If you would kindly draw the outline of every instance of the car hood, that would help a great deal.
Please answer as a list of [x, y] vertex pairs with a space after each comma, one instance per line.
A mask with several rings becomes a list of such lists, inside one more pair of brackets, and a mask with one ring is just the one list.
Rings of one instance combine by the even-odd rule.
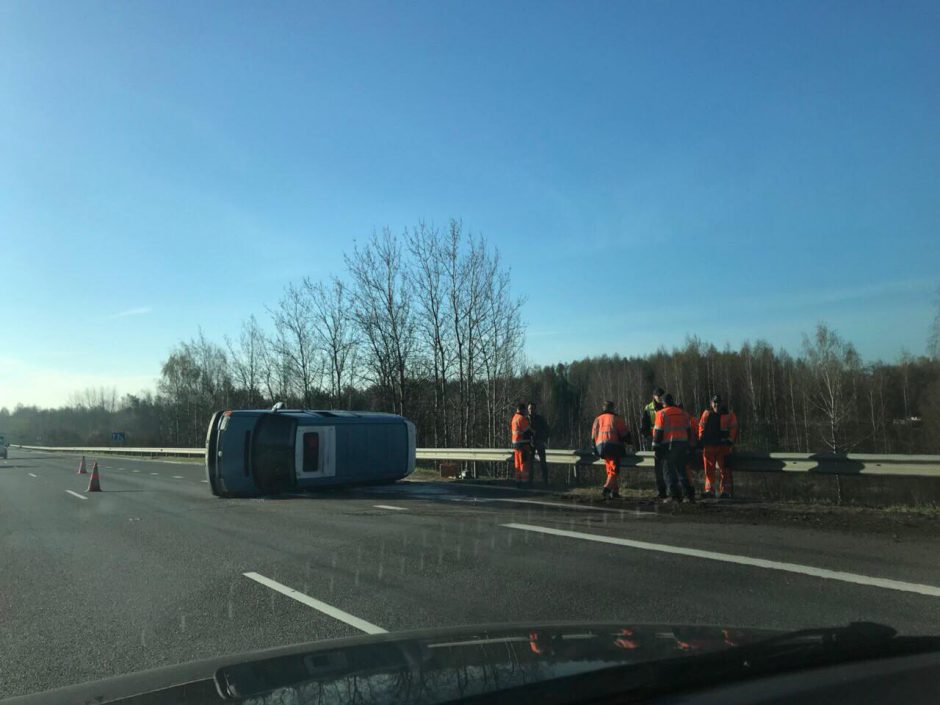
[[243, 702], [276, 703], [440, 703], [506, 691], [554, 679], [625, 665], [659, 662], [755, 643], [779, 632], [707, 626], [629, 625], [618, 623], [559, 623], [555, 622], [415, 631], [314, 642], [230, 656], [141, 672], [2, 701], [7, 704], [116, 702], [121, 704]]

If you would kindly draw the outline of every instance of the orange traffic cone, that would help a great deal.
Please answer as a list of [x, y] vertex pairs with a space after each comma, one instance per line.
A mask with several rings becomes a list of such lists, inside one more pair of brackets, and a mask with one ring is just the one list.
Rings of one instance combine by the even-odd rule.
[[87, 474], [85, 456], [83, 455], [81, 459], [80, 465], [77, 474]]
[[93, 467], [88, 487], [86, 492], [99, 492], [101, 491], [99, 474], [97, 461], [95, 461]]

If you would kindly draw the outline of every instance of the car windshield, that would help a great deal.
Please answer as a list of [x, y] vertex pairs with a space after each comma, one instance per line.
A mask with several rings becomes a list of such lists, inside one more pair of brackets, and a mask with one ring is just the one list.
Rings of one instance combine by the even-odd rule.
[[[938, 3], [690, 2], [246, 2], [6, 0], [0, 3], [0, 508], [0, 700], [172, 667], [167, 683], [205, 677], [295, 645], [421, 632], [420, 646], [397, 646], [409, 665], [465, 658], [481, 682], [518, 685], [602, 668], [732, 649], [769, 634], [876, 622], [903, 637], [940, 635], [940, 44]], [[294, 671], [342, 680], [362, 665], [346, 652], [330, 651], [268, 671], [228, 670], [233, 694], [282, 685]], [[512, 659], [489, 672], [497, 653]]]

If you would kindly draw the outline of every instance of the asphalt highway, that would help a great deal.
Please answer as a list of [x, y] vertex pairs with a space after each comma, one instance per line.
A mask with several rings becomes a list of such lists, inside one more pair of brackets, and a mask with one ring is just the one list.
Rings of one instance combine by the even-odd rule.
[[903, 633], [940, 634], [940, 540], [929, 538], [897, 542], [888, 537], [795, 527], [706, 524], [657, 512], [573, 507], [538, 493], [488, 489], [453, 483], [415, 482], [294, 497], [225, 500], [211, 496], [201, 464], [99, 457], [102, 493], [86, 493], [88, 475], [77, 475], [78, 456], [11, 450], [7, 462], [0, 461], [0, 697], [24, 694], [134, 671], [231, 653], [321, 639], [415, 628], [501, 622], [580, 620], [797, 629], [866, 620], [890, 624]]

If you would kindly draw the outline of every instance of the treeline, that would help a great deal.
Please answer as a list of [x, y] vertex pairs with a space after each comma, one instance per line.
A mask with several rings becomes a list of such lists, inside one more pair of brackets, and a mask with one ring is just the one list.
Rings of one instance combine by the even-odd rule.
[[586, 444], [591, 421], [604, 400], [613, 400], [638, 439], [643, 405], [649, 402], [654, 385], [666, 388], [690, 411], [700, 414], [713, 394], [719, 393], [739, 418], [741, 448], [758, 451], [889, 453], [940, 453], [940, 358], [903, 355], [896, 363], [863, 364], [855, 348], [822, 323], [811, 336], [806, 337], [800, 355], [795, 357], [764, 342], [746, 343], [737, 350], [720, 350], [693, 337], [684, 347], [635, 358], [608, 357], [594, 358], [531, 372], [525, 376], [526, 397], [540, 401], [554, 427], [553, 446], [580, 447]]
[[655, 385], [666, 388], [691, 411], [700, 412], [714, 393], [720, 393], [739, 417], [741, 447], [763, 451], [911, 453], [940, 453], [940, 314], [929, 337], [929, 357], [903, 356], [893, 363], [864, 364], [853, 346], [825, 325], [819, 325], [796, 357], [761, 341], [721, 350], [694, 337], [680, 348], [639, 357], [599, 357], [534, 369], [524, 363], [524, 300], [512, 292], [510, 271], [501, 262], [498, 250], [454, 220], [444, 230], [422, 224], [397, 235], [385, 229], [346, 254], [344, 273], [320, 282], [307, 278], [288, 284], [279, 300], [268, 308], [267, 320], [246, 319], [236, 337], [213, 342], [201, 334], [174, 347], [161, 367], [156, 392], [118, 398], [112, 390], [90, 390], [75, 396], [65, 408], [0, 410], [0, 431], [13, 443], [61, 445], [109, 445], [112, 431], [124, 432], [127, 446], [201, 447], [210, 415], [217, 409], [268, 407], [278, 400], [293, 408], [342, 408], [403, 413], [417, 424], [420, 446], [463, 447], [504, 447], [508, 442], [507, 424], [515, 402], [535, 400], [553, 428], [551, 447], [585, 447], [591, 423], [604, 400], [613, 400], [638, 437], [641, 413]]
[[[681, 348], [641, 357], [600, 357], [528, 370], [498, 379], [498, 386], [485, 376], [468, 384], [455, 376], [438, 383], [433, 376], [405, 375], [404, 399], [382, 384], [350, 382], [333, 389], [311, 386], [306, 406], [395, 411], [402, 410], [417, 423], [420, 445], [503, 447], [507, 442], [506, 423], [515, 400], [535, 400], [553, 428], [553, 447], [576, 448], [586, 445], [590, 423], [604, 399], [614, 400], [637, 437], [641, 410], [655, 384], [668, 388], [689, 410], [700, 411], [714, 392], [721, 393], [738, 415], [741, 429], [740, 446], [751, 450], [813, 452], [940, 453], [940, 359], [903, 355], [896, 363], [863, 364], [852, 346], [822, 324], [796, 357], [760, 342], [722, 350], [692, 338]], [[117, 399], [113, 392], [89, 391], [64, 408], [52, 410], [27, 407], [0, 411], [0, 429], [12, 442], [60, 445], [109, 445], [112, 430], [125, 431], [128, 446], [202, 446], [209, 414], [219, 408], [267, 406], [277, 399], [298, 406], [304, 401], [285, 373], [281, 388], [243, 384], [246, 358], [217, 345], [200, 337], [177, 347], [165, 363], [159, 393]], [[255, 373], [265, 381], [271, 371], [261, 356]], [[260, 354], [269, 355], [271, 348], [259, 338]]]

